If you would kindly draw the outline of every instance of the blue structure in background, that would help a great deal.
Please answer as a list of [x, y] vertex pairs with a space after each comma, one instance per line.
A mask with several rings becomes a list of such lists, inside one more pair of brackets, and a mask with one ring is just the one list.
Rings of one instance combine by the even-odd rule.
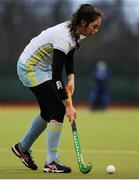
[[110, 73], [107, 68], [107, 66], [105, 62], [104, 61], [100, 61], [97, 63], [96, 70], [91, 73], [91, 78], [92, 78], [94, 82], [92, 87], [90, 95], [91, 109], [95, 110], [98, 109], [107, 109], [109, 104], [109, 79], [111, 74]]

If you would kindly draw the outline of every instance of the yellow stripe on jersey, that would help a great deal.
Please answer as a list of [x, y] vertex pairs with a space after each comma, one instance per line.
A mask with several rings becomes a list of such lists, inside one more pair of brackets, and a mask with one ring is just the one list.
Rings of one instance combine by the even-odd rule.
[[34, 69], [35, 65], [46, 56], [46, 57], [50, 58], [50, 54], [48, 53], [52, 52], [52, 45], [50, 44], [46, 44], [48, 45], [44, 45], [37, 49], [33, 55], [32, 54], [31, 58], [29, 58], [26, 64], [26, 68], [27, 72], [31, 85], [31, 86], [35, 86], [37, 85], [37, 81]]
[[27, 73], [31, 84], [31, 86], [36, 86], [37, 82], [33, 68], [33, 67], [36, 63], [37, 62], [34, 58], [30, 58], [27, 63], [26, 66]]

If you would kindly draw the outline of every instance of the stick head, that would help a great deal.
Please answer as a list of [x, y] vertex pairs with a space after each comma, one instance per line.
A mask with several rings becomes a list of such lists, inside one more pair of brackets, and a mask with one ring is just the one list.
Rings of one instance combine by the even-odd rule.
[[82, 164], [80, 166], [80, 171], [85, 174], [89, 173], [91, 171], [92, 167], [92, 162], [90, 162], [86, 165]]

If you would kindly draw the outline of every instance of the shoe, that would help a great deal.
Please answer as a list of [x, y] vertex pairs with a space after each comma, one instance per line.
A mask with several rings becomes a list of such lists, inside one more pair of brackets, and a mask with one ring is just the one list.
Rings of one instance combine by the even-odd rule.
[[59, 159], [54, 160], [56, 161], [51, 162], [51, 163], [46, 165], [45, 163], [43, 170], [43, 171], [49, 173], [47, 172], [58, 173], [70, 173], [71, 172], [71, 168], [66, 166], [62, 164], [61, 163], [59, 160]]
[[24, 164], [24, 165], [33, 170], [37, 170], [38, 167], [37, 166], [32, 159], [31, 154], [31, 150], [27, 151], [23, 151], [20, 144], [18, 143], [14, 145], [13, 144], [12, 149], [13, 153], [18, 157], [19, 157]]

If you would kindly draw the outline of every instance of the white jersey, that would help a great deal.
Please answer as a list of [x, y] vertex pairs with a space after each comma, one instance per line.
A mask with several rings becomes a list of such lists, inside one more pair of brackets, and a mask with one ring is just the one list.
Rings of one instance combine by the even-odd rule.
[[28, 45], [25, 48], [20, 57], [18, 61], [17, 70], [20, 79], [23, 83], [26, 86], [31, 87], [36, 86], [44, 82], [52, 79], [52, 66], [51, 68], [53, 53], [53, 49], [58, 49], [62, 51], [66, 54], [68, 54], [74, 47], [75, 49], [76, 43], [74, 37], [72, 37], [68, 27], [69, 21], [66, 21], [66, 22], [58, 24], [58, 25], [51, 27], [46, 30], [42, 31], [39, 35], [32, 39]]

